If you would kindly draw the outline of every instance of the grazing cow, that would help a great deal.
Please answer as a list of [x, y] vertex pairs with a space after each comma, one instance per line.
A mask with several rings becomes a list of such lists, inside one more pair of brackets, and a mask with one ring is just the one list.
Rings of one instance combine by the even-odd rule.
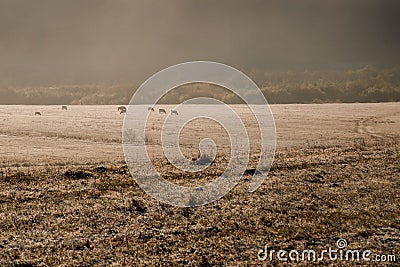
[[36, 116], [37, 115], [41, 116], [42, 115], [41, 112], [35, 112], [34, 116], [35, 115]]
[[166, 114], [166, 110], [165, 109], [161, 109], [160, 107], [159, 112], [159, 114], [163, 114], [161, 113]]
[[176, 110], [171, 110], [171, 115], [176, 114], [174, 115], [178, 115], [178, 111]]
[[68, 110], [68, 107], [66, 106], [62, 106], [62, 110], [68, 111], [66, 110]]
[[148, 107], [148, 111], [155, 111], [153, 107]]

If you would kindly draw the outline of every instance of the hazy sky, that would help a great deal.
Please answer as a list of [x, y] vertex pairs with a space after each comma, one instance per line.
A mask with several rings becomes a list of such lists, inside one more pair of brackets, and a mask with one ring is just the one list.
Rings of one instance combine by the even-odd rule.
[[387, 64], [400, 63], [400, 1], [393, 0], [176, 0], [10, 0], [0, 0], [0, 84], [50, 85], [54, 83], [119, 82], [126, 81], [140, 83], [149, 76], [167, 66], [190, 60], [211, 60], [226, 63], [243, 70], [255, 68], [267, 71], [343, 68], [359, 64]]

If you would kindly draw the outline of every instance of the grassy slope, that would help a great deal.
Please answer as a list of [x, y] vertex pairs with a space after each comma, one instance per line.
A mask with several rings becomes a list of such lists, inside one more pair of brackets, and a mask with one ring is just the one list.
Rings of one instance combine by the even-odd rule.
[[[90, 166], [80, 169], [55, 168], [26, 170], [21, 173], [15, 170], [3, 169], [0, 174], [0, 266], [26, 263], [28, 267], [37, 264], [77, 266], [102, 265], [165, 265], [187, 265], [260, 264], [256, 253], [266, 244], [275, 249], [324, 249], [334, 247], [338, 238], [346, 238], [351, 249], [369, 249], [376, 253], [395, 254], [400, 257], [400, 188], [399, 165], [400, 157], [398, 144], [364, 144], [344, 147], [313, 147], [301, 150], [278, 151], [270, 176], [255, 193], [248, 193], [248, 176], [229, 194], [220, 200], [204, 207], [183, 209], [159, 203], [144, 193], [135, 183], [125, 166]], [[324, 266], [330, 262], [320, 262]]]

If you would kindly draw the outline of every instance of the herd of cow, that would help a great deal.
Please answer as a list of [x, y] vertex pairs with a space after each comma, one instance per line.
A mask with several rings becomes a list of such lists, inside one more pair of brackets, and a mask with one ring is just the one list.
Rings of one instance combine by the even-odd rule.
[[[126, 113], [127, 110], [125, 106], [120, 106], [116, 109], [118, 109], [118, 113], [119, 111], [121, 115], [122, 114]], [[159, 114], [167, 114], [166, 110], [162, 108], [160, 108], [159, 110], [158, 108]], [[176, 115], [178, 115], [178, 111], [176, 110], [171, 110], [171, 114]], [[156, 110], [152, 107], [148, 107], [148, 111], [153, 112]], [[42, 115], [41, 112], [37, 111], [33, 114], [36, 116], [37, 115], [41, 116]], [[68, 109], [68, 107], [66, 106], [62, 106], [62, 110], [65, 111], [63, 110], [67, 111]]]

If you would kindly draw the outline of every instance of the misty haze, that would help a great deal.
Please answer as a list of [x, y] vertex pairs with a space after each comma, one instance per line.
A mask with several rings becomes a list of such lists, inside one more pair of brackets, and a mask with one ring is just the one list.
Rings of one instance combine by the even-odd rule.
[[296, 1], [262, 1], [258, 0], [242, 1], [235, 0], [205, 1], [178, 0], [168, 1], [109, 1], [105, 0], [65, 1], [60, 0], [8, 1], [2, 0], [0, 6], [0, 104], [109, 104], [128, 103], [135, 89], [150, 76], [168, 66], [183, 62], [197, 60], [207, 60], [225, 63], [243, 71], [255, 80], [272, 103], [302, 103], [313, 102], [314, 98], [304, 96], [303, 90], [314, 95], [316, 101], [331, 102], [370, 102], [399, 100], [400, 24], [400, 3], [396, 1], [359, 0], [319, 1], [314, 0]]
[[[383, 258], [389, 266], [400, 261], [400, 144], [400, 0], [34, 0], [0, 0], [0, 266], [284, 266], [291, 264], [326, 266], [367, 264], [361, 260], [335, 262], [326, 257], [320, 261], [270, 260], [260, 261], [257, 253], [267, 245], [272, 249], [321, 251], [330, 247], [337, 250], [338, 238], [347, 239], [347, 249], [372, 250], [371, 263]], [[194, 81], [174, 88], [154, 103], [145, 98], [132, 101], [132, 97], [151, 76], [171, 66], [190, 61], [209, 61], [222, 63], [241, 71], [253, 80], [260, 91], [246, 87], [237, 94], [219, 84]], [[149, 193], [140, 181], [153, 181], [153, 170], [171, 184], [190, 188], [201, 195], [214, 180], [236, 178], [226, 171], [231, 163], [244, 171], [237, 185], [223, 197], [203, 206], [193, 193], [185, 198], [177, 191], [170, 194], [184, 204], [175, 206]], [[250, 193], [253, 180], [265, 174], [265, 179], [255, 191]], [[216, 150], [201, 148], [205, 139], [212, 140]], [[146, 88], [149, 99], [158, 97], [156, 89]], [[208, 115], [198, 116], [182, 123], [183, 118], [206, 111]], [[194, 98], [202, 98], [183, 109], [181, 104]], [[249, 102], [260, 103], [264, 97], [269, 104], [250, 106]], [[143, 153], [133, 154], [132, 148], [145, 149]], [[221, 101], [226, 105], [209, 102], [209, 97]], [[266, 158], [273, 165], [261, 165]], [[185, 164], [195, 171], [179, 168]]]

